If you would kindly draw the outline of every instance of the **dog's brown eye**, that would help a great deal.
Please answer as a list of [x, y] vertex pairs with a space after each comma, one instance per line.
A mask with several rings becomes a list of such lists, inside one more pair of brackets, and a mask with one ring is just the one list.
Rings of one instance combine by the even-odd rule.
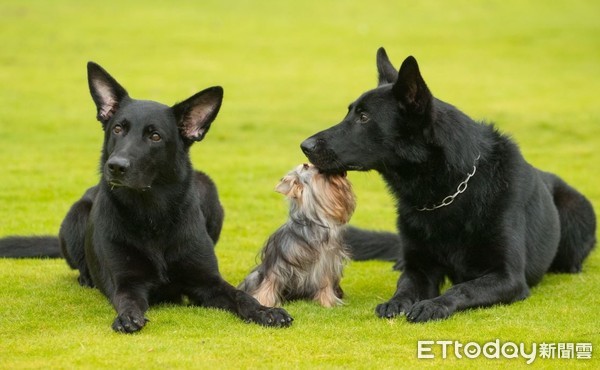
[[121, 133], [123, 130], [123, 129], [120, 125], [116, 125], [115, 127], [114, 125], [112, 132], [117, 135]]
[[155, 132], [151, 134], [150, 139], [154, 142], [159, 142], [161, 139], [161, 135], [156, 132]]
[[359, 116], [359, 120], [361, 123], [365, 123], [369, 121], [370, 118], [369, 117], [366, 113], [360, 113]]

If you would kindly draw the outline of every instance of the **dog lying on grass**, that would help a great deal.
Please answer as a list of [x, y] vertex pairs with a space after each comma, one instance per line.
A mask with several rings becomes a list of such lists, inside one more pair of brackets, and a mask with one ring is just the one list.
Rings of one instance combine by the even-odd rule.
[[100, 163], [101, 179], [97, 185], [87, 190], [81, 199], [74, 203], [62, 223], [58, 237], [0, 239], [0, 256], [17, 257], [50, 257], [58, 255], [58, 244], [70, 267], [79, 270], [79, 285], [98, 288], [111, 302], [118, 314], [111, 327], [118, 332], [133, 333], [142, 329], [148, 321], [144, 315], [151, 304], [163, 302], [181, 303], [185, 295], [193, 305], [223, 309], [232, 312], [244, 320], [268, 326], [287, 327], [293, 321], [284, 309], [264, 307], [248, 294], [236, 289], [224, 280], [220, 274], [214, 248], [220, 236], [224, 214], [215, 185], [207, 175], [192, 168], [189, 152], [191, 146], [205, 137], [221, 106], [224, 91], [218, 86], [208, 88], [171, 107], [152, 101], [132, 99], [121, 85], [99, 65], [89, 62], [88, 79], [90, 91], [97, 110], [97, 117], [105, 133]]
[[327, 308], [342, 304], [343, 293], [340, 284], [344, 263], [349, 259], [349, 254], [342, 241], [342, 228], [349, 220], [355, 208], [355, 200], [350, 183], [344, 174], [329, 175], [319, 172], [317, 168], [309, 164], [304, 164], [298, 166], [286, 175], [276, 187], [276, 191], [285, 195], [290, 203], [289, 220], [270, 236], [262, 250], [261, 263], [245, 279], [238, 288], [247, 292], [265, 306], [277, 306], [288, 300], [301, 299], [312, 299]]
[[[596, 242], [596, 219], [592, 204], [587, 198], [556, 175], [539, 170], [526, 162], [515, 142], [491, 125], [474, 121], [455, 107], [434, 97], [422, 77], [416, 59], [408, 56], [398, 70], [394, 67], [383, 48], [377, 52], [378, 86], [364, 93], [351, 104], [345, 118], [338, 124], [307, 139], [300, 145], [308, 159], [322, 171], [330, 174], [374, 170], [380, 173], [394, 197], [397, 209], [399, 238], [355, 229], [344, 239], [354, 255], [377, 257], [377, 253], [364, 253], [364, 248], [373, 249], [388, 257], [401, 249], [403, 271], [394, 294], [389, 301], [376, 306], [377, 317], [388, 318], [405, 314], [410, 322], [422, 322], [447, 318], [455, 312], [471, 308], [513, 303], [526, 298], [547, 272], [577, 273]], [[442, 293], [440, 289], [448, 276], [454, 285]]]

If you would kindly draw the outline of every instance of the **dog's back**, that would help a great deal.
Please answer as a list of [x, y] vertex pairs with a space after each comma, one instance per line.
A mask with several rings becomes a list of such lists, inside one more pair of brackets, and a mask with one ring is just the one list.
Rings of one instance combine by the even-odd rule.
[[199, 171], [195, 171], [194, 179], [195, 186], [201, 200], [202, 200], [201, 205], [202, 213], [211, 216], [206, 218], [206, 229], [214, 244], [218, 242], [222, 227], [225, 214], [223, 207], [219, 200], [218, 192], [216, 186], [210, 177], [204, 173]]

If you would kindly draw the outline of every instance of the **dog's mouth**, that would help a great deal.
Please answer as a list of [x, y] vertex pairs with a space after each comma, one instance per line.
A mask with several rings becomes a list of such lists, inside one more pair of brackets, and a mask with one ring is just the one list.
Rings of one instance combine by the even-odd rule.
[[325, 155], [318, 156], [312, 155], [307, 156], [313, 165], [318, 169], [320, 173], [331, 174], [346, 176], [346, 171], [366, 171], [367, 169], [362, 166], [353, 164], [343, 163], [336, 158], [338, 156], [328, 153]]
[[115, 190], [116, 189], [123, 188], [138, 191], [143, 192], [147, 191], [151, 189], [150, 185], [137, 186], [133, 186], [126, 184], [120, 180], [112, 179], [107, 180], [107, 181], [111, 191]]
[[325, 169], [321, 169], [317, 167], [318, 172], [321, 174], [329, 176], [334, 176], [347, 177], [347, 171], [338, 169], [338, 170]]
[[348, 171], [363, 171], [367, 170], [360, 166], [352, 165], [327, 166], [321, 166], [315, 165], [321, 174], [322, 173], [332, 175], [336, 175], [346, 177]]
[[109, 179], [108, 183], [111, 188], [111, 190], [114, 190], [116, 188], [124, 187], [124, 186], [120, 181], [110, 180]]

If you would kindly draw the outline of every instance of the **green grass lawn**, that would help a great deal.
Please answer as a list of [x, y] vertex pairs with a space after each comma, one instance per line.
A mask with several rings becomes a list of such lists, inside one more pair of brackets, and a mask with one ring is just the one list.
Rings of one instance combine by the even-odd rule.
[[[341, 120], [348, 104], [362, 92], [376, 86], [375, 51], [384, 45], [396, 66], [408, 55], [414, 55], [430, 88], [437, 97], [455, 104], [474, 118], [492, 121], [515, 138], [530, 163], [557, 173], [588, 196], [600, 208], [599, 166], [600, 162], [600, 3], [596, 1], [381, 1], [148, 1], [1, 1], [0, 8], [0, 236], [18, 234], [55, 234], [70, 205], [90, 186], [96, 183], [102, 134], [87, 87], [85, 63], [90, 59], [101, 64], [136, 97], [173, 104], [208, 86], [220, 84], [226, 89], [223, 107], [206, 140], [191, 149], [194, 166], [207, 172], [217, 183], [226, 211], [226, 222], [217, 250], [223, 276], [236, 285], [255, 264], [257, 253], [267, 236], [287, 218], [287, 205], [273, 189], [278, 179], [296, 164], [306, 161], [298, 147], [302, 139]], [[600, 255], [596, 250], [586, 262], [582, 275], [548, 275], [525, 302], [459, 313], [445, 321], [414, 325], [401, 318], [383, 321], [373, 315], [374, 306], [392, 296], [398, 275], [384, 262], [351, 263], [345, 271], [346, 306], [328, 310], [306, 301], [284, 306], [296, 318], [292, 328], [277, 330], [244, 323], [227, 312], [193, 307], [160, 306], [149, 309], [150, 324], [137, 336], [112, 333], [113, 309], [99, 291], [78, 287], [75, 273], [61, 260], [0, 260], [0, 368], [375, 368], [450, 367], [469, 368], [525, 366], [525, 359], [457, 359], [452, 352], [445, 361], [437, 347], [434, 360], [417, 359], [418, 340], [478, 342], [551, 343], [593, 343], [593, 360], [535, 359], [534, 366], [541, 368], [600, 367]], [[350, 173], [359, 202], [352, 224], [382, 230], [394, 230], [394, 204], [377, 173]]]

